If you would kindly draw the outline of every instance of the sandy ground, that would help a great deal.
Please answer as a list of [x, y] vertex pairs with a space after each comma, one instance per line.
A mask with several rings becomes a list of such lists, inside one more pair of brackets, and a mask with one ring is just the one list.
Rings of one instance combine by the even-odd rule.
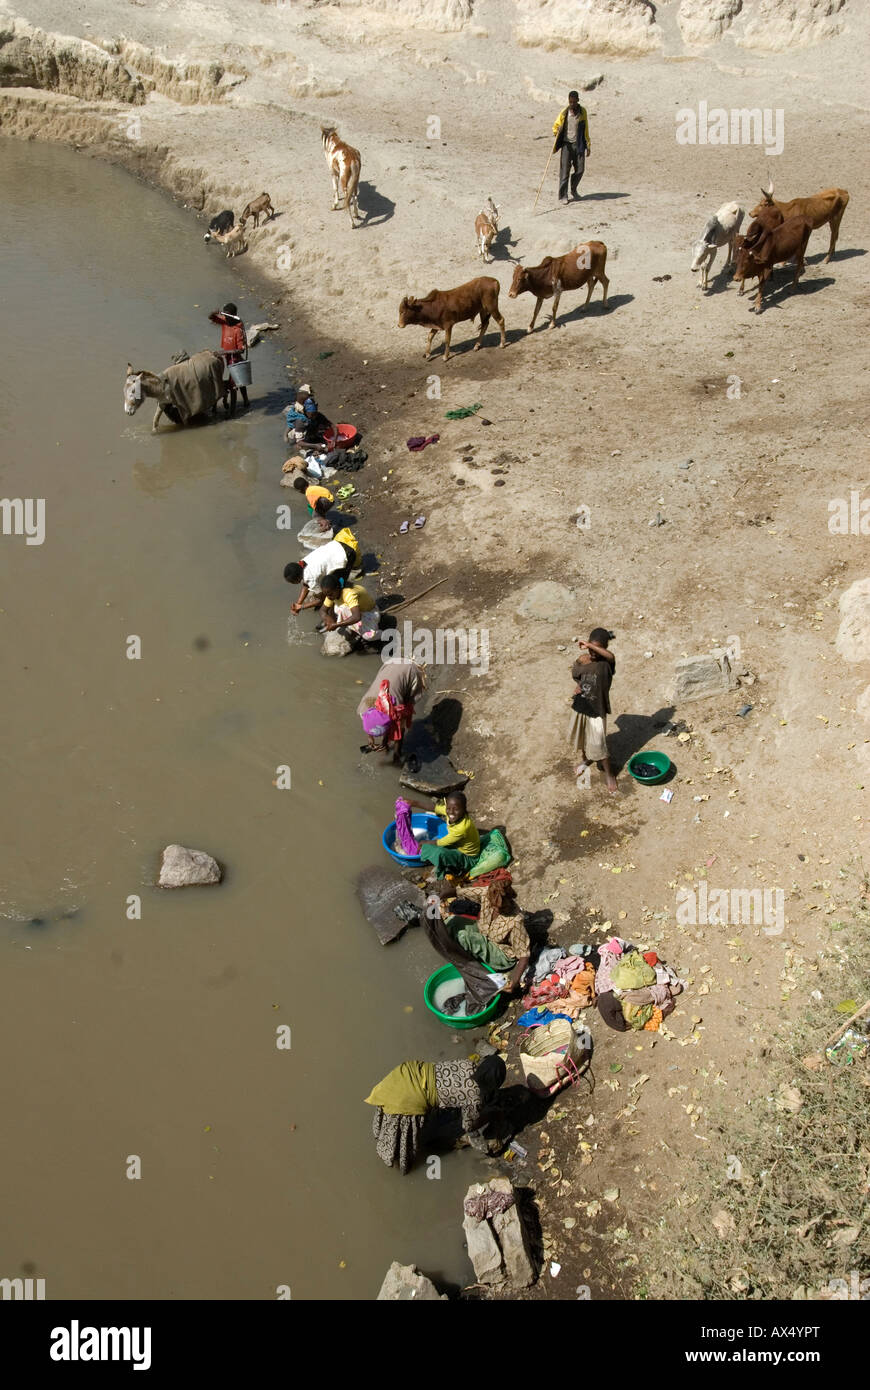
[[[25, 18], [49, 32], [130, 40], [159, 51], [158, 80], [168, 86], [166, 62], [221, 65], [232, 76], [185, 78], [187, 103], [153, 90], [139, 106], [23, 89], [0, 97], [2, 133], [67, 140], [157, 180], [193, 209], [210, 213], [268, 190], [280, 216], [253, 234], [238, 274], [269, 277], [278, 318], [327, 414], [361, 423], [369, 452], [362, 534], [383, 542], [382, 589], [415, 593], [446, 574], [448, 582], [410, 613], [418, 625], [489, 630], [490, 672], [440, 671], [439, 690], [463, 703], [451, 756], [469, 772], [473, 813], [509, 827], [523, 906], [552, 909], [554, 940], [599, 939], [603, 923], [656, 949], [691, 980], [666, 1037], [611, 1034], [595, 1020], [597, 1091], [563, 1103], [522, 1173], [537, 1175], [547, 1250], [563, 1272], [544, 1276], [532, 1296], [630, 1295], [643, 1268], [636, 1253], [645, 1222], [680, 1219], [675, 1203], [691, 1199], [694, 1162], [717, 1106], [737, 1108], [765, 1080], [760, 1056], [773, 1027], [819, 983], [837, 924], [859, 892], [870, 759], [867, 661], [848, 663], [836, 651], [840, 595], [870, 572], [867, 536], [830, 534], [828, 502], [870, 492], [866, 455], [867, 193], [866, 17], [850, 10], [847, 32], [820, 45], [771, 56], [722, 42], [705, 56], [679, 51], [670, 28], [661, 54], [634, 61], [514, 45], [508, 5], [477, 3], [472, 26], [449, 34], [392, 27], [387, 15], [330, 6], [178, 5], [30, 0]], [[715, 208], [732, 197], [752, 208], [769, 168], [785, 198], [836, 184], [851, 191], [835, 260], [822, 266], [828, 231], [814, 232], [800, 289], [781, 271], [762, 316], [718, 273], [706, 295], [689, 272], [689, 246]], [[589, 790], [577, 789], [566, 744], [572, 639], [601, 624], [616, 631], [611, 750], [619, 764], [644, 745], [667, 749], [678, 767], [670, 806], [622, 772], [613, 798], [596, 772]], [[423, 362], [424, 331], [396, 328], [399, 298], [461, 283], [482, 271], [473, 240], [474, 215], [490, 193], [502, 211], [495, 261], [509, 341], [472, 355], [470, 325], [456, 330], [454, 360]], [[608, 245], [609, 304], [565, 296], [557, 329], [525, 334], [533, 301], [507, 299], [513, 257], [531, 265], [593, 236]], [[676, 927], [675, 888], [704, 877], [714, 886], [783, 888], [787, 925], [780, 936], [753, 927]], [[756, 147], [678, 146], [674, 111], [702, 100], [712, 106], [783, 109], [786, 147], [773, 159]], [[564, 92], [596, 82], [585, 92], [593, 145], [579, 204], [557, 207], [553, 168], [532, 211]], [[673, 663], [737, 636], [751, 680], [741, 690], [674, 709]], [[334, 212], [317, 128], [328, 120], [362, 151], [361, 228]], [[545, 618], [517, 613], [530, 586], [547, 580], [566, 591]], [[615, 1187], [620, 1199], [590, 1220], [584, 1206]], [[409, 434], [441, 434], [421, 456], [405, 450]], [[445, 411], [477, 402], [482, 418], [448, 422]], [[425, 530], [397, 535], [400, 519], [426, 514]], [[685, 722], [681, 738], [661, 736], [668, 719]], [[543, 1175], [535, 1162], [551, 1148], [554, 1162]]]

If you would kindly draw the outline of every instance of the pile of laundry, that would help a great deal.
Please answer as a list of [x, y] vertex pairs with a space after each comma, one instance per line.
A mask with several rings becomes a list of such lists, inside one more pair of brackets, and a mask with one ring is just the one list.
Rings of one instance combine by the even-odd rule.
[[585, 1008], [595, 1005], [605, 1022], [617, 1031], [638, 1030], [657, 1031], [674, 1006], [674, 1001], [686, 984], [672, 968], [661, 962], [654, 951], [641, 952], [627, 941], [615, 936], [599, 948], [577, 943], [567, 948], [552, 946], [542, 950], [535, 965], [532, 984], [523, 1000], [523, 1012], [516, 1022], [523, 1027], [541, 1026], [561, 1017], [574, 1021]]
[[604, 1021], [617, 1031], [637, 1030], [658, 1031], [665, 1017], [673, 1011], [675, 999], [686, 986], [673, 969], [660, 961], [655, 951], [642, 952], [621, 938], [613, 937], [600, 948], [596, 979], [597, 1007]]

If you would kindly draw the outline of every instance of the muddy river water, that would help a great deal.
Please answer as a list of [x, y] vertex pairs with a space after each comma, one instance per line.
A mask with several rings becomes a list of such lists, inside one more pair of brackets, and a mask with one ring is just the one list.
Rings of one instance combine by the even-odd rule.
[[[218, 344], [206, 313], [233, 298], [248, 323], [267, 318], [240, 269], [232, 271], [189, 214], [126, 174], [55, 147], [1, 141], [5, 364], [0, 411], [3, 498], [45, 499], [44, 538], [0, 534], [0, 629], [3, 653], [0, 925], [4, 1212], [0, 1237], [0, 1277], [44, 1277], [47, 1298], [273, 1298], [282, 1284], [298, 1299], [372, 1298], [394, 1258], [460, 1285], [473, 1278], [462, 1244], [461, 1196], [487, 1165], [469, 1150], [445, 1156], [440, 1180], [388, 1171], [376, 1156], [364, 1096], [403, 1057], [456, 1058], [469, 1048], [424, 1009], [421, 983], [438, 962], [418, 932], [385, 949], [358, 913], [353, 879], [365, 864], [386, 862], [379, 844], [396, 780], [361, 758], [356, 703], [375, 670], [374, 657], [325, 663], [314, 638], [287, 644], [290, 591], [280, 572], [299, 546], [275, 525], [282, 454], [281, 406], [289, 399], [286, 349], [269, 342], [254, 349], [253, 411], [234, 420], [150, 435], [151, 403], [130, 419], [121, 408], [126, 362], [160, 371], [175, 353]], [[173, 840], [211, 851], [227, 868], [222, 886], [168, 893], [153, 887], [161, 847]], [[291, 766], [292, 790], [275, 788], [279, 765]], [[278, 1025], [290, 1026], [290, 1050], [277, 1048]], [[129, 637], [141, 639], [141, 659], [128, 659]], [[132, 895], [141, 898], [141, 918], [127, 916]]]

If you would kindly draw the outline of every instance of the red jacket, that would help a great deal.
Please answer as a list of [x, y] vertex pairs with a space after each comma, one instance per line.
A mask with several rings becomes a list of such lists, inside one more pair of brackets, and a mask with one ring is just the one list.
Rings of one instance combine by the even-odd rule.
[[228, 353], [243, 353], [246, 349], [246, 336], [243, 322], [239, 319], [232, 316], [226, 316], [221, 313], [217, 313], [209, 316], [213, 321], [221, 326], [221, 350]]

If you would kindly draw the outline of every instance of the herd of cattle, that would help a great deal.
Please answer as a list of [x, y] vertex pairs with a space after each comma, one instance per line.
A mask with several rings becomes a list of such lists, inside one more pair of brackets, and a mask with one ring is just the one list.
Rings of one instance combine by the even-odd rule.
[[[761, 313], [764, 289], [776, 265], [794, 261], [793, 286], [805, 269], [804, 259], [810, 232], [828, 224], [831, 242], [824, 263], [829, 262], [836, 248], [840, 223], [849, 200], [849, 192], [836, 188], [786, 202], [774, 201], [772, 181], [751, 213], [746, 235], [739, 234], [746, 212], [736, 201], [724, 204], [709, 220], [692, 250], [691, 271], [700, 273], [699, 286], [706, 291], [718, 247], [728, 246], [726, 265], [743, 296], [746, 279], [758, 279], [754, 310]], [[480, 276], [450, 290], [433, 290], [423, 298], [405, 296], [399, 305], [399, 327], [415, 324], [429, 328], [425, 357], [429, 358], [437, 332], [444, 332], [444, 360], [449, 360], [452, 331], [458, 322], [480, 319], [480, 328], [474, 350], [480, 349], [490, 318], [499, 326], [502, 348], [506, 345], [504, 320], [499, 310], [500, 283], [492, 276]], [[587, 305], [597, 283], [601, 285], [606, 306], [609, 281], [605, 273], [607, 247], [600, 241], [589, 241], [560, 256], [548, 256], [536, 267], [515, 266], [509, 297], [531, 292], [537, 300], [528, 331], [532, 331], [544, 299], [552, 300], [550, 327], [554, 329], [561, 294], [587, 285]], [[333, 183], [333, 211], [344, 205], [354, 228], [360, 220], [358, 199], [361, 159], [359, 151], [341, 140], [334, 126], [321, 127], [321, 142]], [[213, 217], [204, 238], [224, 244], [228, 258], [248, 249], [244, 229], [251, 218], [256, 229], [261, 212], [269, 219], [276, 215], [268, 194], [263, 193], [247, 204], [237, 225], [231, 209]], [[475, 219], [475, 244], [484, 262], [492, 260], [492, 247], [499, 230], [499, 210], [490, 197]]]
[[737, 203], [724, 204], [709, 220], [699, 241], [694, 245], [691, 271], [701, 271], [700, 285], [705, 290], [708, 285], [708, 274], [718, 247], [729, 245], [728, 264], [735, 267], [731, 278], [739, 282], [741, 296], [746, 278], [758, 278], [755, 311], [760, 313], [764, 288], [775, 265], [794, 261], [794, 286], [804, 269], [804, 257], [811, 232], [825, 225], [830, 227], [830, 245], [823, 263], [827, 265], [835, 252], [841, 219], [849, 201], [849, 193], [844, 189], [832, 188], [811, 196], [778, 203], [773, 197], [773, 181], [762, 193], [762, 200], [750, 213], [751, 221], [745, 236], [739, 235], [745, 212]]

